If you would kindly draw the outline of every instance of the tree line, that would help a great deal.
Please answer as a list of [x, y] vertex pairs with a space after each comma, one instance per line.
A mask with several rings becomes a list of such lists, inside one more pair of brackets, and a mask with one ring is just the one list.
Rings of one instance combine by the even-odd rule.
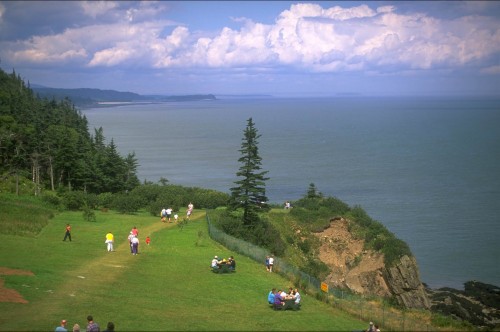
[[106, 192], [117, 193], [131, 190], [140, 184], [137, 174], [138, 162], [133, 151], [124, 158], [119, 154], [112, 138], [107, 144], [102, 127], [94, 130], [94, 135], [90, 134], [87, 120], [68, 98], [60, 100], [41, 98], [13, 71], [10, 75], [0, 69], [0, 172], [3, 181], [14, 177], [16, 182], [16, 192], [18, 192], [20, 179], [25, 178], [30, 179], [35, 185], [35, 195], [39, 194], [45, 188], [53, 191], [76, 190], [97, 194]]

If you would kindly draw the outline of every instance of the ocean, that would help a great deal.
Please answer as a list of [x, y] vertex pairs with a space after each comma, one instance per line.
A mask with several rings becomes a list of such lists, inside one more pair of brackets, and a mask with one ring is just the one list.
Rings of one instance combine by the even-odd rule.
[[227, 192], [234, 184], [238, 167], [239, 150], [248, 118], [252, 118], [260, 135], [259, 146], [263, 170], [269, 171], [266, 185], [267, 195], [272, 203], [281, 203], [303, 197], [312, 182], [323, 195], [337, 197], [351, 206], [359, 205], [374, 219], [382, 223], [399, 238], [408, 243], [418, 262], [422, 281], [433, 288], [448, 287], [462, 289], [464, 282], [471, 280], [500, 285], [500, 269], [498, 258], [500, 249], [500, 99], [428, 97], [248, 98], [220, 97], [214, 101], [176, 102], [128, 105], [81, 110], [89, 122], [89, 129], [102, 127], [108, 143], [112, 138], [122, 156], [134, 151], [139, 162], [138, 175], [140, 179], [156, 182], [163, 177], [173, 184], [209, 188]]

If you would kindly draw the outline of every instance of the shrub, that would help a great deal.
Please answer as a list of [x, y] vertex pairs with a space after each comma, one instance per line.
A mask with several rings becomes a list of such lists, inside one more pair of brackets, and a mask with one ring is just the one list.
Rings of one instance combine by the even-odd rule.
[[115, 194], [113, 198], [112, 207], [114, 209], [121, 213], [127, 214], [131, 214], [137, 212], [141, 207], [141, 201], [137, 199], [137, 195], [121, 194]]

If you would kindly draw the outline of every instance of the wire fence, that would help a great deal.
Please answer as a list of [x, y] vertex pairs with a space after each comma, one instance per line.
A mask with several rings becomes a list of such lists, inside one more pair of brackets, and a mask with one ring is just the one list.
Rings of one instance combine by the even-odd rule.
[[[432, 326], [429, 322], [429, 313], [423, 310], [405, 310], [397, 309], [383, 302], [377, 301], [372, 301], [368, 298], [353, 293], [342, 289], [335, 288], [328, 285], [327, 289], [322, 288], [322, 282], [316, 278], [286, 263], [279, 257], [275, 257], [274, 261], [273, 272], [278, 273], [291, 281], [301, 289], [307, 293], [325, 302], [362, 320], [374, 322], [382, 329], [386, 331], [428, 331], [447, 330]], [[213, 225], [210, 218], [209, 211], [206, 211], [206, 217], [209, 236], [229, 249], [263, 264], [263, 266], [267, 255], [269, 255], [269, 251], [265, 249], [229, 235], [220, 230]]]

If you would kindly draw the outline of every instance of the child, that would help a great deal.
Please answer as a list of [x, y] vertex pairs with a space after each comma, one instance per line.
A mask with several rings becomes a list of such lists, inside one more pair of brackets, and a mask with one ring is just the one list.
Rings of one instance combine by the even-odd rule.
[[150, 241], [151, 241], [149, 236], [147, 236], [146, 239], [147, 240], [145, 240], [147, 245], [150, 245]]
[[174, 217], [174, 221], [177, 222], [178, 222], [178, 214], [175, 214]]

